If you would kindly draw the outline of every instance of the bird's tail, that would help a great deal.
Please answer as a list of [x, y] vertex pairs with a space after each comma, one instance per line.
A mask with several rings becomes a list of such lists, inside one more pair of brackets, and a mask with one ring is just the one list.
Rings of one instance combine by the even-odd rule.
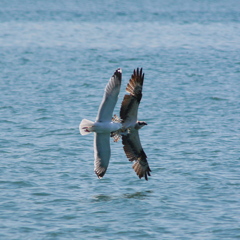
[[94, 121], [93, 123], [92, 121], [85, 119], [83, 119], [80, 124], [79, 126], [79, 130], [81, 135], [86, 135], [92, 132], [93, 130]]

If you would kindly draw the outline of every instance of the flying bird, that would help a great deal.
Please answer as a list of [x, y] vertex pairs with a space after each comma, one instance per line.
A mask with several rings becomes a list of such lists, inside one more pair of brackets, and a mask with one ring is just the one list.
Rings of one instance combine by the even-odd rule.
[[79, 126], [80, 134], [85, 135], [94, 132], [94, 170], [98, 178], [102, 178], [106, 172], [109, 162], [111, 153], [110, 146], [110, 133], [116, 131], [122, 127], [122, 124], [119, 122], [113, 122], [112, 119], [113, 111], [118, 99], [118, 96], [120, 91], [122, 75], [122, 71], [119, 67], [110, 79], [106, 86], [102, 101], [99, 107], [97, 116], [95, 122], [90, 121], [86, 119], [82, 120]]
[[[146, 155], [142, 147], [139, 136], [138, 130], [144, 126], [148, 124], [143, 121], [138, 121], [138, 110], [139, 106], [142, 96], [142, 90], [144, 79], [144, 73], [142, 73], [142, 67], [139, 71], [138, 67], [133, 73], [125, 90], [130, 94], [125, 94], [121, 105], [120, 114], [121, 121], [122, 127], [118, 132], [117, 130], [117, 135], [121, 134], [122, 140], [123, 148], [127, 157], [130, 161], [134, 161], [133, 168], [140, 179], [143, 177], [147, 180], [150, 175], [151, 170], [148, 163]], [[114, 134], [111, 135], [114, 136]]]

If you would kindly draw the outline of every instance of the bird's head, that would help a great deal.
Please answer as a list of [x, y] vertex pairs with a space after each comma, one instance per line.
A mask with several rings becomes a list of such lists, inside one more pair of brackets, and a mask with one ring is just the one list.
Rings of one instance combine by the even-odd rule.
[[137, 124], [136, 128], [139, 129], [146, 125], [147, 125], [147, 123], [143, 121], [138, 121]]

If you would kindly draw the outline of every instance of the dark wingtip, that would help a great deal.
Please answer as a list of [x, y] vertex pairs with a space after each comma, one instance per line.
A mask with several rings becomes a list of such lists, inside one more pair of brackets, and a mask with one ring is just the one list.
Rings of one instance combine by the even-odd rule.
[[119, 68], [115, 70], [114, 75], [121, 76], [122, 74], [122, 70], [123, 69]]
[[148, 181], [148, 176], [151, 176], [150, 171], [151, 173], [151, 169], [149, 167], [145, 173], [145, 180]]
[[104, 174], [105, 176], [106, 171], [104, 172], [99, 173], [96, 171], [94, 171], [97, 176], [99, 179], [103, 178]]
[[140, 77], [139, 81], [140, 80], [141, 85], [143, 85], [144, 77], [143, 68], [138, 68], [133, 70], [132, 78], [134, 78], [134, 76]]
[[122, 77], [122, 70], [123, 69], [119, 68], [117, 69], [116, 69], [112, 77], [112, 78], [116, 78], [120, 81], [118, 82], [121, 83]]

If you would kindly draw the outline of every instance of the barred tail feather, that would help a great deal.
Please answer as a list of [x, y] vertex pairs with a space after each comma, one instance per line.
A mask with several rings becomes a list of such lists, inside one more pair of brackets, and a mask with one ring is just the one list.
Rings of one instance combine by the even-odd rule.
[[92, 132], [93, 127], [94, 123], [94, 122], [91, 121], [86, 119], [83, 119], [80, 124], [79, 126], [79, 130], [81, 135], [86, 135]]

